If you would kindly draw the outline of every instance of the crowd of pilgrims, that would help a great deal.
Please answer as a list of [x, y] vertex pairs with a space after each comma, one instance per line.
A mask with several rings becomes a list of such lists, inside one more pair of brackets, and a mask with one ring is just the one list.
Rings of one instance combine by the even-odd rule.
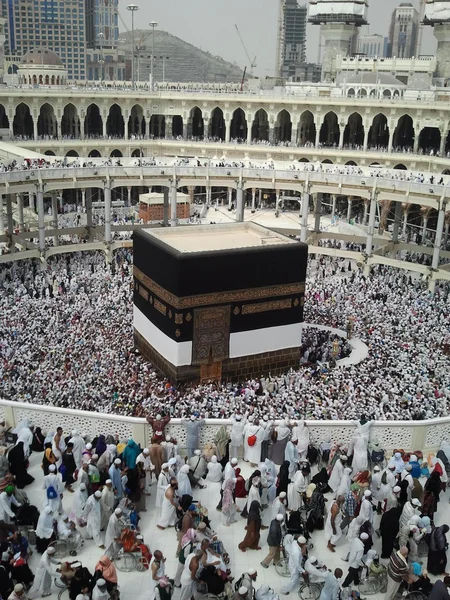
[[[15, 444], [2, 446], [10, 429], [3, 420], [0, 424], [0, 593], [2, 600], [30, 600], [51, 595], [54, 583], [67, 588], [70, 600], [120, 600], [124, 553], [133, 553], [141, 568], [146, 600], [170, 600], [175, 593], [178, 600], [201, 599], [206, 592], [227, 600], [275, 600], [298, 590], [302, 584], [319, 584], [321, 600], [358, 600], [362, 587], [380, 580], [385, 600], [394, 600], [398, 593], [419, 591], [431, 600], [448, 600], [447, 547], [448, 524], [443, 523], [450, 466], [450, 444], [444, 440], [438, 453], [394, 451], [390, 457], [377, 445], [370, 422], [360, 419], [348, 440], [323, 441], [318, 448], [311, 444], [309, 429], [304, 421], [281, 421], [267, 437], [259, 435], [259, 420], [247, 414], [235, 413], [230, 430], [221, 425], [213, 441], [202, 446], [200, 434], [204, 421], [195, 417], [183, 420], [187, 456], [181, 456], [177, 439], [170, 436], [170, 416], [152, 413], [146, 417], [152, 429], [149, 447], [141, 447], [133, 439], [121, 440], [111, 435], [82, 436], [76, 429], [44, 432], [26, 419], [13, 429]], [[264, 571], [279, 567], [283, 555], [287, 578], [278, 577], [275, 589], [268, 586]], [[80, 553], [80, 560], [67, 561], [56, 555], [59, 540]], [[223, 538], [228, 527], [242, 531], [235, 549], [228, 545], [234, 537]], [[38, 488], [30, 471], [30, 463], [41, 464]], [[250, 566], [240, 567], [239, 554], [251, 551]], [[166, 564], [169, 548], [177, 551], [170, 570]], [[266, 583], [257, 584], [258, 571]], [[168, 530], [168, 535], [158, 536], [158, 530]], [[99, 549], [87, 555], [83, 548]], [[24, 489], [33, 485], [30, 495]]]
[[[249, 410], [256, 415], [266, 413], [272, 418], [355, 419], [363, 415], [369, 419], [421, 419], [448, 415], [450, 392], [450, 358], [447, 353], [450, 327], [449, 284], [437, 285], [435, 295], [429, 292], [425, 283], [402, 271], [375, 265], [368, 277], [347, 261], [325, 257], [309, 259], [304, 322], [346, 330], [351, 321], [353, 337], [359, 337], [369, 348], [368, 358], [361, 363], [333, 368], [327, 363], [312, 364], [304, 358], [311, 353], [328, 358], [330, 336], [323, 343], [316, 343], [321, 334], [306, 334], [301, 365], [282, 376], [258, 376], [239, 384], [228, 382], [174, 387], [140, 356], [133, 343], [133, 258], [131, 249], [121, 249], [114, 253], [112, 262], [106, 265], [103, 252], [87, 252], [53, 256], [43, 272], [36, 260], [0, 264], [0, 397], [11, 400], [137, 416], [168, 407], [173, 418], [197, 414], [210, 417], [229, 417], [237, 410]], [[343, 339], [339, 346], [347, 347]]]

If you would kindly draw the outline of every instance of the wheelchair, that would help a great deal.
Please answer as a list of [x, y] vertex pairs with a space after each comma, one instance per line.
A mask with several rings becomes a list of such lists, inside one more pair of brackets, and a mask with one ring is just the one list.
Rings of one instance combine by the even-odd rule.
[[300, 600], [318, 600], [320, 597], [322, 589], [324, 584], [322, 583], [314, 583], [310, 582], [309, 578], [305, 573], [305, 581], [300, 586], [298, 593]]
[[63, 558], [69, 555], [72, 556], [76, 556], [77, 554], [82, 548], [84, 544], [84, 540], [79, 532], [73, 531], [66, 540], [62, 539], [57, 539], [48, 546], [55, 548], [54, 558]]
[[[54, 578], [54, 582], [55, 586], [58, 590], [58, 600], [69, 600], [69, 589], [70, 581], [62, 574], [60, 574]], [[79, 562], [75, 562], [70, 565], [75, 570], [82, 567], [82, 564]]]
[[130, 572], [135, 570], [142, 572], [149, 569], [150, 559], [144, 555], [141, 548], [135, 548], [138, 544], [135, 531], [127, 528], [122, 531], [121, 538], [121, 543], [122, 545], [117, 555], [114, 560], [114, 563], [117, 569], [122, 572]]
[[387, 589], [387, 571], [385, 567], [380, 573], [376, 573], [369, 571], [369, 575], [359, 582], [358, 588], [361, 595], [373, 595], [379, 593], [385, 593]]

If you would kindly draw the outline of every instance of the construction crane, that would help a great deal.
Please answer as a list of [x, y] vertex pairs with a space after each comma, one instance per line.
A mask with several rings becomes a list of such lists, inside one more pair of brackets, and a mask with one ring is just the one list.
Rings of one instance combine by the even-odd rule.
[[252, 76], [253, 74], [253, 69], [257, 66], [256, 63], [256, 55], [252, 61], [244, 42], [239, 29], [237, 25], [235, 23], [235, 27], [242, 45], [245, 52], [248, 60], [249, 62], [249, 72]]

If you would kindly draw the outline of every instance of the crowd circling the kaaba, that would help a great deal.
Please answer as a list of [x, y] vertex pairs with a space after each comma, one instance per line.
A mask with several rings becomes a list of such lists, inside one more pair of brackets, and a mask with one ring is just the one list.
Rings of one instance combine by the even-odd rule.
[[[138, 416], [150, 409], [167, 411], [174, 417], [197, 415], [213, 417], [228, 417], [238, 410], [250, 410], [256, 414], [268, 411], [269, 418], [350, 419], [364, 415], [370, 419], [421, 419], [447, 415], [450, 390], [449, 356], [444, 351], [450, 328], [449, 285], [438, 285], [434, 295], [429, 292], [425, 283], [403, 272], [387, 267], [375, 266], [368, 277], [347, 261], [322, 257], [318, 260], [310, 258], [306, 293], [305, 322], [345, 330], [351, 320], [353, 334], [369, 347], [369, 355], [364, 362], [328, 369], [333, 346], [332, 337], [317, 330], [306, 329], [299, 368], [280, 376], [256, 373], [252, 380], [236, 383], [173, 386], [136, 352], [133, 342], [132, 250], [123, 249], [116, 252], [111, 264], [106, 264], [102, 252], [87, 252], [51, 257], [44, 272], [33, 260], [1, 264], [0, 270], [0, 396], [4, 399]], [[341, 337], [338, 356], [348, 354], [348, 343]]]

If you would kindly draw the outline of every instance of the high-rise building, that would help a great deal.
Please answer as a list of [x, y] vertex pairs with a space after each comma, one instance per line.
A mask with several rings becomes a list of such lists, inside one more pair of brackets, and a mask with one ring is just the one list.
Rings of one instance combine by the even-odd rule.
[[389, 35], [389, 57], [410, 58], [415, 57], [418, 36], [419, 32], [419, 13], [413, 5], [409, 2], [400, 4], [392, 13]]
[[86, 27], [85, 0], [1, 0], [2, 16], [6, 18], [5, 37], [5, 54], [13, 57], [17, 56], [22, 57], [29, 51], [45, 48], [54, 52], [58, 55], [67, 69], [69, 80], [86, 80]]
[[389, 39], [379, 34], [374, 34], [370, 35], [365, 35], [359, 36], [358, 41], [358, 53], [363, 54], [369, 57], [376, 58], [384, 58], [388, 56]]
[[86, 18], [87, 80], [125, 80], [125, 58], [118, 53], [119, 31], [118, 14], [118, 0], [86, 0]]
[[294, 76], [296, 70], [306, 59], [306, 35], [307, 9], [306, 5], [299, 5], [298, 0], [280, 0], [277, 52], [277, 76], [287, 78]]

